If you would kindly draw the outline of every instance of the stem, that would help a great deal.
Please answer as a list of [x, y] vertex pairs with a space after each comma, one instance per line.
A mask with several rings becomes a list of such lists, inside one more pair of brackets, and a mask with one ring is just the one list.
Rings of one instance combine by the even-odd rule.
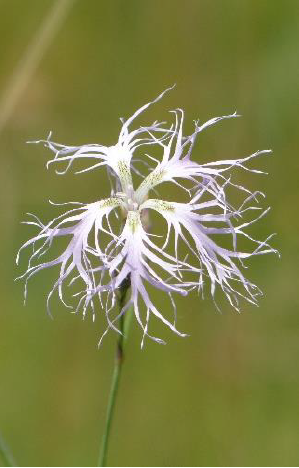
[[19, 62], [14, 70], [9, 82], [0, 102], [0, 133], [10, 118], [20, 98], [28, 86], [46, 51], [49, 47], [57, 32], [62, 25], [67, 14], [75, 0], [56, 0], [51, 6], [39, 28], [32, 39]]
[[[99, 467], [105, 467], [106, 465], [108, 445], [111, 426], [112, 420], [118, 389], [122, 366], [123, 360], [123, 336], [121, 335], [118, 340], [117, 347], [117, 354], [114, 367], [111, 386], [107, 409], [106, 421], [105, 424], [104, 433], [102, 439], [99, 457], [98, 464]], [[122, 323], [124, 321], [121, 319]]]
[[8, 448], [1, 435], [0, 436], [0, 455], [4, 463], [4, 466], [8, 466], [10, 467], [17, 466], [9, 449]]
[[[128, 331], [132, 310], [128, 309], [125, 314], [120, 317], [119, 322], [120, 333], [117, 343], [116, 355], [109, 397], [108, 401], [105, 425], [101, 443], [100, 451], [97, 466], [102, 467], [106, 467], [109, 438], [110, 434], [116, 399], [118, 392], [119, 384], [124, 357], [124, 346]], [[127, 291], [130, 286], [130, 280], [126, 279], [120, 289], [119, 305], [120, 311], [123, 308]]]

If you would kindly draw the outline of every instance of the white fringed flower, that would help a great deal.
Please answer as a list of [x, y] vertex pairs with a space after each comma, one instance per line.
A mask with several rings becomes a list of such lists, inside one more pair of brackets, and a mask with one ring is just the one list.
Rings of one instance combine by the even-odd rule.
[[[57, 265], [60, 267], [59, 275], [48, 296], [47, 304], [56, 289], [61, 300], [65, 305], [63, 285], [81, 282], [81, 289], [73, 295], [77, 298], [75, 312], [82, 308], [84, 317], [90, 306], [94, 318], [96, 310], [95, 302], [98, 298], [107, 318], [107, 328], [102, 337], [112, 328], [118, 332], [116, 321], [132, 306], [137, 320], [143, 332], [142, 347], [146, 336], [160, 343], [165, 342], [149, 334], [149, 318], [154, 315], [178, 335], [186, 336], [176, 329], [174, 294], [186, 295], [192, 290], [203, 291], [204, 283], [209, 282], [213, 300], [217, 287], [222, 290], [232, 306], [239, 311], [239, 297], [243, 298], [256, 305], [260, 290], [242, 275], [243, 259], [276, 251], [268, 243], [271, 236], [264, 241], [254, 240], [245, 229], [266, 214], [268, 209], [263, 211], [257, 205], [261, 192], [252, 193], [244, 187], [233, 183], [228, 173], [236, 166], [252, 172], [261, 172], [247, 167], [246, 162], [270, 151], [259, 151], [247, 157], [234, 160], [230, 159], [203, 164], [191, 159], [193, 147], [197, 137], [204, 129], [223, 119], [237, 117], [237, 113], [212, 119], [201, 125], [196, 121], [194, 132], [188, 136], [183, 135], [184, 114], [181, 109], [174, 111], [174, 123], [167, 129], [164, 122], [155, 122], [150, 126], [131, 129], [134, 120], [151, 105], [162, 98], [167, 90], [138, 110], [128, 120], [123, 122], [117, 143], [112, 146], [96, 145], [68, 146], [55, 143], [50, 140], [39, 140], [54, 152], [55, 156], [48, 164], [64, 165], [64, 169], [55, 171], [61, 175], [68, 171], [77, 159], [93, 162], [79, 173], [106, 166], [112, 185], [111, 197], [89, 204], [78, 204], [72, 209], [45, 225], [36, 217], [27, 223], [39, 227], [39, 233], [23, 245], [20, 250], [31, 245], [40, 244], [30, 257], [28, 269], [20, 278], [25, 278], [25, 299], [27, 292], [27, 281], [40, 270]], [[167, 181], [174, 183], [189, 194], [189, 201], [181, 203], [149, 197], [159, 184]], [[151, 299], [148, 286], [166, 292], [174, 309], [174, 321], [170, 320], [156, 307]], [[162, 241], [151, 239], [154, 234], [147, 232], [146, 215], [151, 209], [162, 216], [166, 223]], [[140, 175], [133, 158], [136, 147], [141, 149], [145, 164], [149, 167], [146, 158], [155, 161], [155, 165], [138, 185], [133, 186], [133, 173]], [[69, 240], [66, 249], [54, 259], [43, 262], [39, 259], [50, 249], [53, 240], [58, 237], [65, 237]], [[130, 295], [127, 302], [118, 313], [114, 312], [117, 292], [129, 278], [131, 287]], [[227, 201], [227, 192], [232, 187], [244, 193], [245, 198], [237, 210]], [[239, 250], [238, 243], [241, 236], [255, 245], [251, 251]], [[112, 211], [120, 213], [118, 230], [112, 227], [109, 216]], [[149, 144], [162, 154], [158, 160], [147, 153]], [[255, 218], [245, 221], [244, 217], [255, 210], [261, 210]], [[231, 238], [231, 247], [227, 246], [226, 238]], [[183, 257], [179, 250], [185, 250]]]

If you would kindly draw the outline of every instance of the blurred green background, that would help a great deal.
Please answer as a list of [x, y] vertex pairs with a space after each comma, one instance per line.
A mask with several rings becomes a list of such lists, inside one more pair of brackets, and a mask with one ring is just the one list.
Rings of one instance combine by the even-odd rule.
[[[237, 110], [244, 117], [219, 124], [202, 135], [195, 157], [200, 161], [245, 156], [259, 149], [272, 148], [275, 154], [256, 161], [256, 166], [269, 172], [269, 177], [240, 172], [234, 176], [252, 190], [264, 190], [272, 210], [254, 229], [258, 238], [277, 231], [273, 244], [283, 257], [266, 256], [251, 262], [247, 275], [265, 291], [259, 308], [244, 304], [240, 316], [223, 300], [219, 300], [223, 314], [218, 314], [210, 298], [202, 301], [195, 295], [178, 302], [178, 328], [192, 336], [180, 339], [158, 323], [154, 324], [157, 335], [167, 340], [167, 347], [148, 342], [144, 350], [140, 350], [141, 333], [136, 324], [132, 326], [109, 451], [109, 464], [129, 466], [212, 465], [299, 465], [299, 395], [298, 206], [299, 3], [295, 0], [260, 0], [114, 1], [78, 0], [73, 3], [15, 106], [13, 113], [0, 130], [1, 276], [0, 353], [0, 429], [20, 465], [46, 466], [95, 465], [102, 431], [114, 357], [116, 337], [112, 331], [99, 351], [96, 345], [105, 324], [101, 317], [94, 322], [70, 314], [58, 301], [53, 303], [54, 321], [46, 315], [45, 296], [57, 272], [45, 271], [30, 282], [28, 304], [23, 308], [23, 285], [13, 279], [25, 269], [27, 254], [23, 254], [20, 269], [14, 263], [17, 248], [36, 231], [19, 223], [31, 211], [46, 221], [60, 211], [46, 202], [49, 198], [58, 202], [70, 200], [93, 201], [108, 194], [105, 171], [59, 177], [44, 168], [50, 153], [42, 147], [25, 145], [25, 141], [44, 137], [53, 129], [55, 141], [71, 144], [114, 142], [120, 128], [119, 117], [128, 115], [175, 81], [177, 88], [143, 117], [148, 121], [167, 117], [167, 110], [180, 106], [185, 109], [187, 128], [191, 128], [193, 118], [203, 120]], [[2, 0], [0, 7], [1, 55], [0, 93], [4, 100], [13, 74], [54, 2], [33, 0]]]

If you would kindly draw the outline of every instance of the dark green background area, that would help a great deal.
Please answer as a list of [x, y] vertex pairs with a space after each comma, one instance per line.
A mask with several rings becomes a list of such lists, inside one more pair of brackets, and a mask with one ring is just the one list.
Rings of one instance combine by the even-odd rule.
[[[126, 117], [174, 82], [177, 88], [144, 116], [146, 122], [167, 118], [167, 110], [178, 107], [185, 109], [187, 131], [191, 130], [193, 118], [203, 120], [238, 110], [243, 118], [221, 123], [202, 134], [194, 156], [199, 162], [247, 156], [259, 149], [273, 148], [273, 155], [256, 161], [254, 165], [270, 173], [266, 176], [237, 171], [234, 178], [253, 190], [264, 190], [272, 210], [252, 231], [260, 238], [277, 231], [273, 243], [283, 257], [267, 256], [254, 259], [245, 274], [265, 291], [258, 308], [244, 303], [240, 316], [219, 296], [222, 314], [218, 313], [207, 293], [204, 302], [195, 294], [178, 301], [178, 328], [191, 336], [182, 340], [153, 319], [155, 334], [167, 340], [167, 347], [148, 342], [144, 350], [140, 350], [141, 331], [134, 322], [131, 331], [109, 451], [109, 464], [129, 466], [230, 465], [299, 465], [299, 427], [298, 172], [299, 4], [296, 0], [272, 1], [259, 0], [115, 1], [77, 0], [45, 55], [0, 137], [1, 279], [0, 348], [0, 428], [20, 465], [95, 465], [102, 431], [113, 363], [116, 337], [112, 331], [99, 351], [96, 345], [105, 325], [101, 312], [95, 323], [70, 314], [57, 300], [53, 302], [54, 321], [46, 314], [45, 299], [57, 272], [45, 270], [30, 282], [27, 307], [23, 307], [23, 286], [13, 279], [26, 269], [26, 252], [18, 269], [14, 262], [17, 248], [36, 231], [20, 223], [26, 212], [33, 212], [46, 221], [60, 211], [48, 205], [48, 199], [60, 202], [71, 200], [92, 201], [107, 196], [108, 188], [105, 171], [59, 177], [44, 168], [49, 154], [43, 147], [25, 145], [26, 140], [42, 138], [52, 129], [56, 141], [71, 144], [98, 142], [112, 145], [120, 128], [119, 117]], [[0, 91], [5, 89], [13, 71], [53, 2], [5, 0], [0, 4]], [[171, 311], [168, 302], [163, 302], [166, 313]]]

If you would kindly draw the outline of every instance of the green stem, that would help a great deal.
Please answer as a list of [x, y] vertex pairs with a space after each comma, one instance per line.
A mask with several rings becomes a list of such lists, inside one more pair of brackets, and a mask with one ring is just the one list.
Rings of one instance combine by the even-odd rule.
[[1, 435], [0, 433], [0, 455], [4, 463], [4, 466], [8, 466], [10, 467], [17, 466], [8, 448]]
[[[119, 327], [121, 334], [118, 339], [117, 344], [116, 355], [109, 397], [108, 401], [105, 425], [100, 450], [97, 466], [102, 467], [106, 466], [109, 439], [116, 400], [118, 392], [120, 378], [124, 359], [124, 346], [127, 335], [132, 312], [132, 310], [128, 309], [125, 314], [120, 317], [120, 327]], [[125, 303], [126, 293], [130, 286], [130, 282], [128, 279], [121, 289], [119, 300], [119, 308], [122, 309]]]
[[0, 100], [0, 134], [12, 115], [19, 100], [32, 80], [32, 78], [38, 67], [46, 51], [49, 47], [59, 29], [62, 25], [74, 1], [75, 0], [56, 0], [51, 6], [45, 17], [21, 58], [20, 62], [18, 63]]

